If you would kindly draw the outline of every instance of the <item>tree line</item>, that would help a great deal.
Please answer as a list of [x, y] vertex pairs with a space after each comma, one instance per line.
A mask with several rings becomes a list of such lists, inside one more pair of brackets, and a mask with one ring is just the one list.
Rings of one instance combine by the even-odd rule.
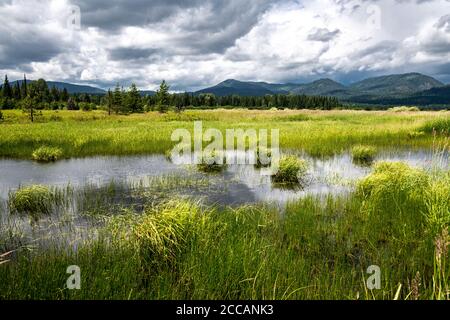
[[203, 108], [236, 107], [255, 109], [286, 108], [295, 109], [331, 109], [343, 107], [338, 99], [333, 97], [329, 97], [298, 95], [285, 95], [281, 94], [260, 96], [241, 96], [237, 95], [221, 96], [215, 96], [214, 94], [174, 93], [169, 92], [170, 86], [163, 80], [156, 94], [142, 95], [133, 82], [129, 88], [125, 89], [118, 84], [113, 90], [108, 90], [107, 94], [70, 94], [66, 88], [59, 89], [55, 86], [49, 87], [45, 79], [29, 82], [24, 75], [23, 82], [16, 81], [12, 86], [6, 75], [3, 84], [0, 89], [0, 109], [22, 109], [30, 113], [29, 117], [33, 119], [33, 113], [43, 110], [56, 110], [60, 109], [75, 110], [83, 110], [87, 111], [97, 109], [107, 110], [109, 114], [124, 114], [151, 111], [167, 112], [170, 108], [179, 112], [188, 108]]

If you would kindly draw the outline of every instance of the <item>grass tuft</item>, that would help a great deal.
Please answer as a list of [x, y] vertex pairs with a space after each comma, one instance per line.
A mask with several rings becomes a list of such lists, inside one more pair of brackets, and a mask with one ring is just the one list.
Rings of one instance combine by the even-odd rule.
[[279, 169], [276, 174], [272, 176], [272, 180], [277, 183], [286, 183], [291, 184], [298, 183], [302, 181], [306, 175], [308, 169], [308, 165], [306, 160], [300, 159], [297, 157], [292, 155], [290, 156], [284, 156], [280, 158], [279, 165]]
[[19, 189], [14, 193], [10, 194], [9, 199], [9, 204], [12, 213], [28, 214], [34, 217], [37, 217], [43, 214], [47, 214], [51, 213], [52, 203], [54, 199], [53, 195], [51, 191], [48, 187], [41, 185], [31, 185], [33, 186], [24, 187]]
[[446, 117], [447, 118], [439, 118], [428, 122], [421, 127], [419, 131], [421, 131], [430, 134], [437, 133], [435, 134], [449, 135], [450, 133], [450, 118]]
[[354, 146], [351, 151], [353, 161], [359, 163], [371, 163], [374, 159], [377, 153], [377, 149], [375, 147], [369, 146], [357, 145], [359, 146]]
[[62, 149], [55, 147], [42, 146], [34, 151], [32, 154], [33, 161], [34, 160], [42, 162], [50, 162], [58, 160], [62, 157], [63, 153]]

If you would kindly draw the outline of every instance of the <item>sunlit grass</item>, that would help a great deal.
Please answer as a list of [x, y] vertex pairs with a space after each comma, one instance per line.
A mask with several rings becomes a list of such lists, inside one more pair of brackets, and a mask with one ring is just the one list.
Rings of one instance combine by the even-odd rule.
[[[428, 128], [434, 120], [445, 123], [449, 118], [449, 112], [413, 112], [399, 113], [383, 111], [325, 111], [307, 110], [269, 111], [235, 110], [189, 111], [178, 114], [160, 114], [155, 112], [125, 116], [108, 116], [106, 112], [98, 111], [87, 112], [79, 111], [43, 111], [42, 119], [36, 123], [30, 124], [25, 114], [20, 111], [4, 110], [5, 120], [0, 125], [0, 156], [27, 158], [31, 158], [34, 150], [44, 145], [48, 145], [60, 148], [66, 157], [80, 157], [96, 155], [120, 155], [154, 153], [164, 154], [176, 144], [170, 140], [172, 132], [178, 128], [185, 128], [192, 132], [194, 120], [202, 120], [204, 129], [217, 128], [223, 132], [227, 129], [250, 129], [280, 129], [280, 147], [307, 151], [312, 155], [330, 155], [342, 152], [357, 144], [366, 144], [378, 147], [395, 147], [422, 148], [431, 146], [433, 139], [433, 133], [425, 130], [426, 134], [412, 137], [410, 133], [423, 128]], [[442, 135], [438, 139], [446, 139]]]

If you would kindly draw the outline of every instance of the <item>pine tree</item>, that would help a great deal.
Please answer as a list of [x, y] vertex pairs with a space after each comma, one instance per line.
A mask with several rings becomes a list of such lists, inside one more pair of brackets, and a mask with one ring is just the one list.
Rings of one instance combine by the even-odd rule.
[[166, 84], [165, 80], [163, 80], [156, 94], [157, 101], [158, 105], [158, 108], [159, 112], [163, 113], [167, 112], [168, 108], [169, 98], [169, 89], [170, 87]]
[[66, 102], [69, 100], [69, 95], [67, 90], [64, 86], [64, 88], [62, 92], [60, 97], [61, 99], [61, 101]]
[[131, 112], [142, 112], [143, 110], [142, 102], [140, 94], [135, 84], [133, 83], [132, 83], [129, 90], [126, 95], [125, 100], [125, 107], [126, 111]]
[[20, 86], [18, 81], [16, 81], [13, 89], [13, 98], [18, 101], [21, 99], [21, 91]]
[[22, 99], [26, 98], [28, 94], [27, 81], [25, 73], [24, 75], [24, 79], [22, 83], [21, 94], [22, 95]]
[[113, 108], [113, 95], [110, 89], [108, 89], [107, 98], [106, 97], [107, 101], [108, 115], [111, 115], [111, 112]]
[[122, 91], [118, 83], [117, 84], [113, 93], [113, 97], [112, 102], [113, 100], [112, 107], [116, 114], [117, 114], [121, 111], [123, 102], [122, 93]]
[[60, 99], [60, 93], [58, 89], [57, 89], [55, 85], [53, 85], [50, 91], [51, 100], [54, 101], [59, 101]]
[[12, 98], [12, 91], [7, 75], [5, 75], [5, 78], [4, 83], [2, 87], [2, 96], [7, 99]]

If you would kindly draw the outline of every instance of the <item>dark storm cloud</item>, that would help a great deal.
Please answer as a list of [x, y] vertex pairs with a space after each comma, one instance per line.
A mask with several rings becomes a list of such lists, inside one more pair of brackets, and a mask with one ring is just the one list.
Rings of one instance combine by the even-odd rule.
[[266, 11], [274, 1], [265, 0], [247, 1], [232, 0], [224, 2], [214, 1], [210, 2], [209, 10], [211, 14], [203, 20], [200, 15], [180, 25], [186, 33], [178, 37], [175, 42], [177, 45], [192, 48], [194, 53], [223, 53], [228, 48], [234, 45], [235, 41], [248, 33], [259, 20], [262, 13]]
[[64, 50], [61, 46], [58, 39], [55, 39], [43, 34], [30, 30], [26, 33], [20, 33], [4, 32], [0, 26], [0, 67], [4, 68], [9, 67], [13, 67], [24, 64], [28, 64], [32, 62], [43, 62], [47, 61], [61, 53]]
[[160, 22], [178, 13], [183, 10], [201, 8], [209, 8], [213, 14], [213, 20], [207, 20], [200, 16], [194, 18], [186, 28], [193, 29], [202, 30], [206, 32], [210, 30], [220, 30], [227, 24], [232, 23], [235, 19], [244, 16], [249, 20], [253, 19], [252, 15], [257, 14], [266, 10], [269, 3], [279, 2], [277, 1], [264, 0], [248, 1], [243, 1], [231, 0], [227, 1], [205, 0], [136, 0], [129, 1], [114, 0], [75, 0], [72, 2], [80, 7], [82, 14], [83, 24], [87, 26], [91, 26], [106, 30], [115, 30], [122, 27], [133, 26], [141, 26]]
[[160, 22], [184, 9], [196, 7], [205, 2], [198, 0], [187, 0], [183, 1], [175, 0], [132, 0], [128, 1], [118, 0], [75, 0], [72, 2], [80, 7], [82, 14], [83, 24], [87, 26], [97, 27], [106, 30], [116, 30], [128, 26], [140, 26], [148, 24]]
[[109, 52], [109, 57], [110, 59], [115, 61], [128, 60], [137, 60], [150, 58], [152, 56], [156, 55], [161, 52], [159, 51], [161, 50], [151, 48], [149, 49], [138, 48], [128, 47], [120, 47], [112, 49]]
[[91, 1], [83, 0], [78, 0], [74, 2], [80, 6], [83, 26], [91, 26], [100, 28], [103, 32], [116, 33], [121, 27], [134, 26], [150, 26], [162, 22], [180, 13], [184, 13], [183, 17], [166, 23], [176, 23], [181, 32], [172, 38], [173, 46], [182, 49], [186, 49], [191, 53], [223, 53], [226, 49], [234, 44], [237, 39], [247, 34], [258, 21], [260, 17], [275, 1], [266, 0], [246, 1], [235, 0], [223, 1], [207, 0], [169, 1], [157, 0], [147, 1], [139, 0], [126, 2], [116, 0], [112, 1], [98, 0]]

